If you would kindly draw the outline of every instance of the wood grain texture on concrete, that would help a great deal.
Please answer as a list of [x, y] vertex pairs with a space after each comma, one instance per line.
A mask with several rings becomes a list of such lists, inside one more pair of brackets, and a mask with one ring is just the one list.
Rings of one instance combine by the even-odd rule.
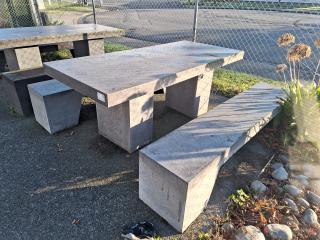
[[212, 191], [219, 169], [227, 160], [264, 127], [279, 111], [278, 97], [284, 97], [284, 90], [261, 83], [231, 99], [172, 132], [140, 151], [139, 168], [139, 197], [143, 201], [171, 224], [178, 231], [183, 232], [198, 216], [206, 206]]
[[124, 34], [123, 30], [111, 27], [104, 26], [95, 24], [79, 24], [77, 25], [68, 25], [46, 26], [29, 27], [17, 28], [10, 28], [0, 29], [0, 49], [5, 49], [22, 47], [55, 43], [76, 41], [93, 39], [97, 39], [109, 37], [118, 37]]
[[245, 53], [242, 51], [186, 41], [178, 42], [125, 51], [110, 53], [103, 55], [64, 60], [44, 64], [44, 68], [46, 73], [54, 78], [58, 79], [74, 89], [108, 107], [114, 106], [146, 94], [178, 83], [195, 77], [219, 67], [241, 60]]

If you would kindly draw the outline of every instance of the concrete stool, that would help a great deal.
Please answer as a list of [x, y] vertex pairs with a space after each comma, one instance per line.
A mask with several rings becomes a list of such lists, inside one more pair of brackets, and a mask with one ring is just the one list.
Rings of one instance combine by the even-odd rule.
[[79, 120], [80, 113], [81, 107], [81, 94], [75, 91], [69, 87], [54, 79], [48, 81], [40, 82], [28, 85], [29, 92], [34, 113], [37, 122], [47, 130], [51, 134], [55, 133], [74, 126], [78, 124]]

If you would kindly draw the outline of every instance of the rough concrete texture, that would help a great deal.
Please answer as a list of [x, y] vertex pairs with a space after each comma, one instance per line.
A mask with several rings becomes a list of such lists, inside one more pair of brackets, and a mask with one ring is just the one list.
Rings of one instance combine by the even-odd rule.
[[75, 57], [80, 57], [92, 55], [101, 55], [105, 53], [104, 46], [104, 39], [94, 39], [92, 40], [85, 40], [77, 41], [73, 42]]
[[32, 105], [36, 121], [43, 127], [51, 134], [73, 127], [77, 125], [79, 121], [80, 112], [81, 108], [81, 100], [82, 96], [77, 92], [73, 90], [67, 86], [54, 79], [46, 81], [40, 82], [28, 85], [29, 92]]
[[[129, 154], [104, 138], [97, 134], [97, 119], [81, 121], [77, 127], [52, 136], [34, 121], [34, 117], [26, 118], [20, 118], [11, 114], [0, 97], [0, 154], [1, 158], [0, 179], [0, 197], [1, 207], [0, 230], [0, 239], [16, 240], [21, 239], [120, 239], [120, 233], [123, 226], [130, 225], [143, 220], [149, 220], [155, 224], [156, 229], [163, 238], [176, 237], [180, 239], [190, 239], [194, 232], [201, 230], [203, 226], [209, 226], [214, 224], [211, 219], [212, 214], [223, 211], [225, 198], [235, 190], [243, 186], [253, 180], [267, 161], [268, 151], [259, 143], [257, 137], [229, 160], [221, 170], [207, 209], [181, 236], [148, 207], [138, 199], [138, 153]], [[157, 138], [186, 123], [190, 119], [164, 106], [162, 98], [156, 100], [154, 117], [155, 121], [154, 134]], [[215, 98], [210, 101], [225, 100], [219, 98]], [[0, 95], [4, 94], [1, 89]]]

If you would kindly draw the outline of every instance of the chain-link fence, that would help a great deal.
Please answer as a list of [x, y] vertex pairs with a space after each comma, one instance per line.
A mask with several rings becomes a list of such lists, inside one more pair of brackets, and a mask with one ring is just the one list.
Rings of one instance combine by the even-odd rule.
[[[246, 53], [245, 60], [229, 67], [236, 70], [270, 78], [278, 79], [274, 69], [276, 65], [285, 61], [285, 52], [277, 46], [276, 40], [279, 35], [286, 32], [292, 32], [296, 37], [298, 42], [303, 42], [312, 46], [315, 39], [320, 38], [320, 0], [199, 0], [199, 8], [197, 18], [197, 41], [230, 48], [243, 49]], [[195, 17], [195, 0], [94, 0], [96, 7], [96, 19], [98, 24], [126, 29], [126, 34], [124, 38], [110, 40], [125, 44], [130, 47], [139, 47], [182, 40], [193, 40]], [[90, 0], [32, 0], [37, 2], [44, 24], [64, 24], [93, 23], [94, 19]], [[301, 72], [312, 72], [315, 68], [316, 58], [320, 56], [318, 50], [314, 49], [313, 58], [303, 63]], [[7, 3], [4, 19], [8, 19], [12, 14]], [[31, 0], [4, 0], [21, 4], [25, 1], [29, 1], [29, 6]], [[10, 24], [14, 27], [18, 24]]]

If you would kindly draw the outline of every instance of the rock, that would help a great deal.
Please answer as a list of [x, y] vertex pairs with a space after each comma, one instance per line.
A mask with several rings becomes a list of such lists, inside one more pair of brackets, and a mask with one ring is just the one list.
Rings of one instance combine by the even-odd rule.
[[307, 180], [310, 179], [306, 176], [302, 175], [299, 175], [295, 176], [295, 179], [301, 184], [305, 186], [308, 186], [309, 185], [309, 181]]
[[282, 218], [280, 223], [284, 224], [288, 226], [292, 229], [296, 231], [300, 230], [299, 229], [299, 225], [300, 223], [297, 218], [293, 215], [287, 215]]
[[275, 170], [281, 167], [284, 167], [282, 163], [278, 162], [275, 163], [271, 165], [272, 170]]
[[310, 182], [311, 188], [315, 193], [320, 194], [320, 180], [313, 180]]
[[252, 182], [250, 187], [252, 191], [253, 191], [258, 194], [264, 193], [268, 188], [260, 181], [256, 180]]
[[222, 232], [229, 234], [233, 234], [235, 230], [235, 228], [233, 224], [228, 222], [226, 223], [224, 223], [221, 228], [222, 230]]
[[282, 167], [281, 167], [277, 169], [272, 172], [272, 177], [277, 180], [287, 180], [288, 178], [288, 174], [286, 170]]
[[269, 224], [264, 228], [264, 232], [267, 237], [276, 240], [290, 240], [294, 237], [293, 236], [291, 229], [287, 225], [279, 224]]
[[302, 171], [303, 167], [303, 165], [301, 164], [289, 164], [288, 167], [291, 171]]
[[314, 227], [318, 227], [319, 223], [318, 224], [318, 219], [317, 215], [313, 210], [309, 208], [309, 209], [306, 210], [303, 215], [303, 222], [306, 224]]
[[297, 200], [297, 204], [302, 207], [305, 208], [309, 208], [310, 206], [309, 202], [303, 198], [298, 198]]
[[320, 206], [320, 196], [318, 196], [318, 195], [314, 193], [309, 191], [307, 194], [307, 198], [310, 203], [316, 206]]
[[293, 185], [286, 185], [282, 188], [284, 188], [286, 192], [287, 192], [294, 197], [296, 197], [302, 194], [303, 192], [303, 191]]
[[235, 237], [235, 240], [265, 240], [265, 238], [262, 232], [257, 228], [253, 226], [244, 226], [237, 230]]
[[293, 200], [289, 198], [285, 198], [284, 200], [286, 204], [287, 204], [290, 209], [296, 213], [299, 213], [299, 210], [296, 204]]
[[280, 154], [278, 157], [279, 160], [286, 164], [287, 163], [290, 161], [290, 157], [288, 155], [284, 154]]

